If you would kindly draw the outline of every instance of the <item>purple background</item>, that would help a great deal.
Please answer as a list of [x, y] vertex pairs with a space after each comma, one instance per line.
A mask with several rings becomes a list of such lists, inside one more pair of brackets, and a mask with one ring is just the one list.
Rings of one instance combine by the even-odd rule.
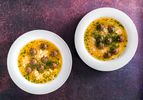
[[[0, 100], [143, 100], [143, 50], [143, 46], [142, 42], [143, 34], [143, 0], [0, 0]], [[11, 80], [7, 70], [7, 54], [11, 45], [14, 41], [17, 38], [24, 33], [34, 29], [43, 29], [52, 31], [56, 33], [60, 36], [66, 41], [70, 48], [73, 56], [73, 67], [70, 76], [66, 82], [61, 88], [54, 92], [49, 94], [38, 96], [26, 93], [17, 87]], [[123, 68], [116, 71], [110, 72], [100, 72], [92, 69], [83, 63], [77, 54], [74, 45], [74, 36], [76, 27], [81, 18], [87, 13], [92, 10], [101, 7], [103, 7], [106, 6], [117, 8], [123, 11], [131, 17], [135, 24], [136, 24], [139, 36], [139, 43], [137, 52], [133, 59]]]

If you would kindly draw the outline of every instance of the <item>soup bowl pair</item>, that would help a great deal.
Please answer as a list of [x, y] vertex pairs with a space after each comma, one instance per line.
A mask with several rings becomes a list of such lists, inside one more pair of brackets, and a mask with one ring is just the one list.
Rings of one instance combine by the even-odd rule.
[[[8, 71], [12, 80], [18, 87], [27, 92], [33, 94], [44, 94], [52, 92], [56, 90], [62, 86], [68, 78], [70, 74], [72, 67], [72, 58], [70, 50], [68, 46], [64, 41], [64, 40], [54, 33], [49, 31], [43, 30], [34, 30], [24, 34], [15, 40], [10, 49], [8, 54], [7, 61]], [[138, 37], [136, 28], [133, 22], [130, 18], [130, 17], [121, 11], [113, 8], [109, 8], [105, 7], [107, 8], [101, 8], [94, 10], [90, 12], [82, 18], [78, 25], [75, 33], [75, 37], [74, 42], [75, 40], [75, 46], [78, 53], [83, 62], [84, 62], [89, 66], [94, 69], [101, 71], [111, 71], [116, 70], [126, 65], [133, 57], [136, 51], [138, 43]], [[61, 70], [58, 75], [55, 79], [47, 83], [41, 84], [36, 84], [29, 81], [24, 78], [19, 70], [18, 65], [18, 58], [21, 48], [29, 42], [38, 39], [48, 40], [54, 44], [55, 44], [60, 51], [62, 56], [63, 62], [61, 69]], [[127, 46], [124, 52], [124, 53], [114, 60], [104, 61], [99, 60], [90, 55], [90, 54], [85, 47], [84, 42], [84, 35], [87, 28], [90, 24], [90, 23], [96, 19], [100, 18], [102, 17], [110, 17], [115, 19], [122, 23], [125, 28], [127, 32], [127, 36], [128, 40]]]

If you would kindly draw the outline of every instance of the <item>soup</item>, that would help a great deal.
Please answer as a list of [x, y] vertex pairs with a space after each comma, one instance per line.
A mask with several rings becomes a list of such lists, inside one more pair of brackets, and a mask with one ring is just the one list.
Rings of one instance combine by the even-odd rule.
[[57, 75], [58, 75], [61, 69], [62, 65], [62, 58], [61, 54], [59, 50], [54, 44], [49, 41], [45, 40], [33, 40], [25, 45], [21, 50], [18, 59], [18, 66], [21, 73], [25, 78], [26, 79], [31, 82], [36, 83], [45, 83], [55, 79]]
[[102, 17], [102, 18], [97, 19], [92, 22], [87, 28], [84, 35], [84, 40], [85, 46], [87, 50], [94, 58], [105, 61], [107, 60], [111, 60], [117, 58], [122, 54], [125, 49], [127, 45], [127, 35], [126, 31], [124, 27], [120, 22], [113, 18], [106, 17]]

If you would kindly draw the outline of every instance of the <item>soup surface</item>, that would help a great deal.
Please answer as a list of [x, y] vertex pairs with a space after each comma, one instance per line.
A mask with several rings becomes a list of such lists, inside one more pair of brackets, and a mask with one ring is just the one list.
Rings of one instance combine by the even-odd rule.
[[118, 57], [122, 54], [125, 49], [127, 45], [127, 35], [126, 31], [124, 27], [120, 22], [113, 18], [107, 17], [104, 17], [97, 19], [92, 22], [87, 28], [85, 32], [84, 39], [85, 46], [87, 50], [93, 57], [103, 61], [110, 60], [114, 59]]
[[55, 79], [55, 78], [59, 73], [61, 69], [62, 63], [62, 58], [61, 54], [59, 50], [54, 44], [49, 41], [45, 40], [33, 40], [25, 45], [21, 50], [18, 59], [18, 66], [21, 73], [27, 80], [32, 82], [35, 83], [45, 83]]

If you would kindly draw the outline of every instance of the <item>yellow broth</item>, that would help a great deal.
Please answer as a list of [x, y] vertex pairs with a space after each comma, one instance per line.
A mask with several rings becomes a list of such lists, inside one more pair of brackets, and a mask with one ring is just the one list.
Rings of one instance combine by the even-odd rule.
[[54, 44], [49, 41], [45, 40], [33, 40], [25, 45], [20, 51], [20, 53], [18, 59], [18, 66], [21, 73], [25, 78], [26, 79], [31, 82], [36, 83], [45, 83], [55, 79], [56, 77], [59, 73], [61, 69], [62, 63], [62, 58], [61, 54], [59, 50]]
[[97, 19], [92, 22], [91, 23], [87, 28], [85, 32], [84, 39], [85, 46], [87, 50], [94, 58], [105, 61], [114, 59], [118, 57], [122, 54], [125, 49], [127, 45], [127, 35], [126, 31], [124, 27], [120, 22], [113, 18], [106, 17], [102, 17], [102, 18]]

